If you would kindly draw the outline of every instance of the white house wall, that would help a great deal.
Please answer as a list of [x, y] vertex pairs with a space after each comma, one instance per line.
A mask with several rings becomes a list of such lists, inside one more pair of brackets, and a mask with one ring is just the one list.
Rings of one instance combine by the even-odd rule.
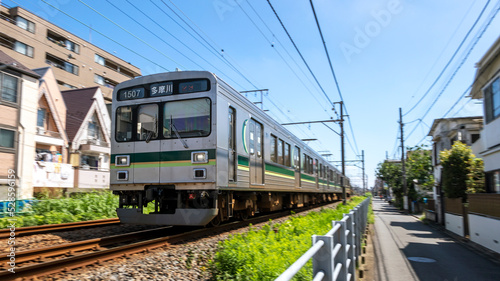
[[18, 165], [17, 175], [19, 180], [17, 194], [18, 192], [18, 199], [27, 199], [33, 197], [33, 161], [35, 157], [35, 147], [34, 147], [36, 132], [37, 113], [38, 103], [38, 87], [39, 81], [37, 79], [23, 75], [22, 91], [20, 103], [21, 107], [20, 114], [20, 125], [18, 129], [19, 140]]

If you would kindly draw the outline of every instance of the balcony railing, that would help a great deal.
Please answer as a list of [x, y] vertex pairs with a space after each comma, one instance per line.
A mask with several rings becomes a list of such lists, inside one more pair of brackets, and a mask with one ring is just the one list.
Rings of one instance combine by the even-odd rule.
[[61, 139], [62, 138], [60, 133], [59, 132], [55, 132], [47, 130], [46, 130], [42, 127], [37, 127], [37, 135], [46, 136], [50, 137], [57, 138]]

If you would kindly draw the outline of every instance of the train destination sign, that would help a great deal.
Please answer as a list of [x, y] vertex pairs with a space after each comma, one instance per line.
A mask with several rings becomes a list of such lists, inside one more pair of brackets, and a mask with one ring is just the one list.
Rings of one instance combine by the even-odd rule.
[[210, 86], [208, 79], [197, 79], [199, 80], [185, 81], [187, 80], [170, 81], [166, 81], [149, 84], [145, 84], [140, 87], [122, 89], [118, 91], [118, 100], [122, 101], [140, 99], [145, 98], [149, 98], [179, 94], [183, 94], [199, 92], [208, 91]]
[[150, 95], [151, 97], [160, 96], [169, 95], [173, 94], [173, 82], [163, 82], [159, 83], [151, 84], [150, 89]]

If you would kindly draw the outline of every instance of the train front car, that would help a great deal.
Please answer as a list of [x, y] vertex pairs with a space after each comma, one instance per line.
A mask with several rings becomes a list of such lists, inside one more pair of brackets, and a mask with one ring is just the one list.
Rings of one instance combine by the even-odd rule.
[[116, 212], [122, 222], [127, 223], [174, 225], [206, 225], [217, 215], [216, 168], [216, 112], [215, 107], [216, 101], [217, 81], [214, 75], [208, 72], [189, 71], [164, 73], [141, 77], [122, 83], [115, 87], [113, 94], [112, 115], [112, 141], [111, 188], [115, 194], [119, 194], [119, 207]]

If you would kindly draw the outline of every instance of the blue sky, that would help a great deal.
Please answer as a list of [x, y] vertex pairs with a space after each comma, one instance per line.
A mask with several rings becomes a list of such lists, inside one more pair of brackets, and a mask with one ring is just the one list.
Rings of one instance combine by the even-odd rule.
[[[305, 0], [274, 0], [270, 1], [297, 46], [324, 90], [320, 90], [274, 14], [267, 0], [148, 0], [141, 1], [125, 0], [36, 0], [3, 0], [4, 4], [23, 7], [139, 67], [144, 75], [170, 70], [210, 70], [226, 80], [238, 90], [269, 89], [268, 95], [264, 97], [264, 107], [272, 117], [282, 123], [302, 121], [324, 120], [337, 117], [328, 100], [335, 102], [340, 101], [309, 1]], [[349, 117], [346, 123], [346, 160], [360, 160], [359, 156], [364, 149], [368, 186], [373, 186], [375, 166], [386, 158], [399, 158], [399, 107], [403, 109], [405, 126], [405, 145], [429, 144], [429, 138], [425, 138], [434, 119], [441, 118], [458, 101], [447, 117], [482, 115], [482, 104], [467, 98], [459, 99], [472, 82], [475, 74], [474, 65], [500, 35], [500, 19], [496, 14], [500, 1], [477, 0], [443, 1], [389, 0], [313, 0], [315, 9]], [[322, 124], [289, 126], [290, 131], [302, 138], [318, 138], [308, 144], [318, 151], [329, 151], [329, 160], [340, 161], [340, 137]], [[361, 169], [348, 166], [347, 173], [354, 183], [361, 184]], [[470, 34], [444, 72], [442, 72], [468, 32]], [[247, 98], [257, 102], [261, 97], [250, 94]], [[339, 126], [331, 122], [330, 127], [338, 132]]]

